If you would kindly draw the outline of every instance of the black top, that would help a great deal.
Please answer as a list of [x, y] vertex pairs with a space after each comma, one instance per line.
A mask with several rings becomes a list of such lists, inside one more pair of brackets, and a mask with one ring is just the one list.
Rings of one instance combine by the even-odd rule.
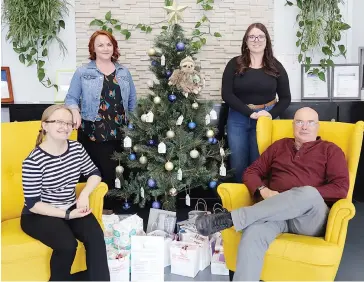
[[99, 108], [98, 115], [95, 122], [84, 120], [82, 120], [81, 127], [83, 133], [89, 137], [91, 141], [101, 142], [113, 140], [121, 140], [122, 136], [122, 131], [118, 128], [125, 123], [125, 113], [124, 108], [122, 102], [121, 91], [117, 81], [115, 77], [115, 70], [112, 74], [108, 75], [104, 75], [103, 87], [101, 93], [100, 100], [100, 104]]
[[238, 57], [235, 57], [229, 61], [223, 73], [222, 86], [222, 98], [227, 104], [231, 108], [249, 117], [254, 112], [246, 105], [250, 104], [259, 105], [265, 104], [275, 99], [278, 93], [279, 101], [270, 112], [273, 118], [278, 117], [289, 106], [291, 99], [288, 76], [282, 64], [277, 60], [275, 60], [277, 68], [280, 74], [277, 78], [267, 74], [264, 72], [263, 68], [257, 69], [249, 68], [244, 74], [240, 75], [236, 74], [237, 60]]

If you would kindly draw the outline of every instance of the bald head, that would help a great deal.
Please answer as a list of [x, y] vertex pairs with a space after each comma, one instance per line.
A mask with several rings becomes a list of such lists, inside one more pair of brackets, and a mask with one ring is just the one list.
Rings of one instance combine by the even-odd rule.
[[304, 107], [296, 111], [293, 123], [294, 135], [296, 143], [299, 148], [303, 143], [315, 141], [317, 137], [318, 133], [319, 125], [318, 121], [319, 121], [318, 113], [313, 109], [308, 107]]
[[317, 122], [319, 121], [318, 113], [313, 109], [309, 107], [304, 107], [296, 111], [294, 118], [294, 120], [313, 120]]

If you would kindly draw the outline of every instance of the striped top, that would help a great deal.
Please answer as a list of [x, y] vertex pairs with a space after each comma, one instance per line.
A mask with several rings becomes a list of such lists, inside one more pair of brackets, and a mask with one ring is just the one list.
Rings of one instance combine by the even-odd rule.
[[46, 152], [37, 146], [23, 162], [22, 167], [22, 179], [25, 201], [25, 205], [22, 214], [31, 213], [29, 210], [39, 201], [50, 204], [55, 207], [66, 209], [74, 204], [76, 201], [75, 187], [78, 182], [81, 173], [86, 177], [93, 175], [100, 175], [99, 171], [92, 161], [82, 145], [78, 142], [68, 140], [68, 148], [66, 152], [58, 156], [54, 156]]

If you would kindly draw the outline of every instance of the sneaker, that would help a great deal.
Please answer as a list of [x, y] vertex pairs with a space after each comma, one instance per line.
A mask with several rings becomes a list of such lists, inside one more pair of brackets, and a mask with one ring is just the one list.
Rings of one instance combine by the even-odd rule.
[[207, 236], [228, 228], [232, 227], [233, 225], [232, 216], [231, 218], [231, 213], [225, 210], [225, 211], [216, 214], [206, 215], [202, 215], [198, 216], [195, 223], [197, 231], [202, 235]]

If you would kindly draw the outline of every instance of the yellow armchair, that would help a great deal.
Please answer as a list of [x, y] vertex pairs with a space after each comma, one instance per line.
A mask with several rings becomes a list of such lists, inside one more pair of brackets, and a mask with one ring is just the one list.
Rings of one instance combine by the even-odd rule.
[[[22, 187], [22, 162], [29, 154], [34, 147], [36, 138], [40, 127], [40, 121], [32, 121], [28, 122], [22, 122], [2, 123], [1, 126], [2, 135], [1, 140], [1, 156], [2, 160], [1, 173], [1, 246], [1, 280], [12, 281], [10, 280], [25, 281], [47, 281], [50, 276], [49, 262], [52, 250], [38, 241], [30, 237], [21, 230], [20, 223], [21, 212], [24, 204], [24, 199]], [[101, 183], [93, 192], [90, 197], [90, 205], [96, 218], [102, 226], [102, 220], [103, 198], [108, 189], [106, 183]], [[83, 244], [79, 242], [75, 259], [72, 268], [72, 273], [78, 272], [86, 269], [85, 252]], [[77, 195], [81, 192], [86, 183], [79, 183], [76, 187]], [[76, 140], [76, 131], [74, 131], [70, 139]]]
[[[272, 243], [266, 253], [261, 277], [263, 281], [276, 280], [291, 280], [334, 281], [341, 259], [346, 237], [349, 220], [355, 216], [355, 208], [351, 201], [363, 138], [364, 122], [360, 121], [355, 124], [351, 124], [335, 122], [320, 122], [319, 134], [323, 140], [331, 141], [339, 146], [345, 152], [349, 170], [350, 186], [347, 198], [337, 201], [330, 210], [327, 224], [325, 237], [314, 237], [285, 233], [278, 236]], [[275, 141], [287, 137], [293, 137], [292, 120], [272, 120], [264, 117], [259, 119], [257, 126], [257, 136], [259, 151], [263, 152]], [[242, 184], [225, 183], [218, 186], [218, 192], [222, 200], [223, 206], [229, 211], [254, 204], [246, 186]], [[232, 227], [223, 231], [222, 233], [226, 263], [229, 270], [236, 271], [236, 261], [241, 234]]]

